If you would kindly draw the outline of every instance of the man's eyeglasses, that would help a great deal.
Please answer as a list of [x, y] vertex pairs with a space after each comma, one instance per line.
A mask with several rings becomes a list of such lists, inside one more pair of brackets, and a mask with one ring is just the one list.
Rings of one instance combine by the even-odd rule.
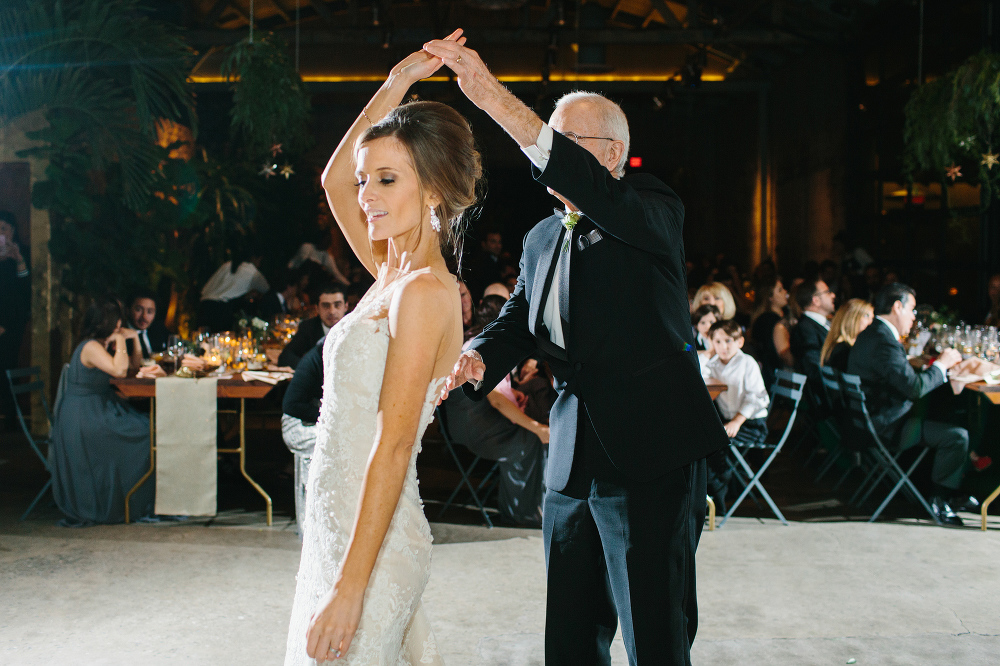
[[578, 144], [581, 139], [589, 139], [602, 140], [615, 141], [617, 140], [609, 137], [587, 136], [579, 135], [573, 132], [559, 132], [564, 136], [572, 140]]

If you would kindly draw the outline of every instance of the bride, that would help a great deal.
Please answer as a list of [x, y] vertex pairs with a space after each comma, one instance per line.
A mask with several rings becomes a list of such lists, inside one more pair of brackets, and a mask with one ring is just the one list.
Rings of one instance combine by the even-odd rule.
[[[431, 419], [438, 394], [460, 353], [463, 339], [461, 303], [457, 281], [448, 270], [443, 252], [452, 250], [460, 236], [463, 213], [473, 203], [481, 166], [468, 122], [453, 109], [435, 102], [416, 102], [398, 106], [410, 86], [441, 68], [442, 61], [420, 50], [399, 62], [345, 135], [327, 165], [323, 182], [331, 208], [354, 253], [377, 280], [354, 310], [329, 332], [324, 344], [325, 380], [317, 443], [308, 478], [304, 539], [286, 649], [285, 666], [340, 659], [349, 664], [440, 664], [441, 659], [419, 601], [430, 574], [431, 535], [418, 494], [415, 463], [422, 434]], [[458, 30], [447, 39], [464, 41]]]

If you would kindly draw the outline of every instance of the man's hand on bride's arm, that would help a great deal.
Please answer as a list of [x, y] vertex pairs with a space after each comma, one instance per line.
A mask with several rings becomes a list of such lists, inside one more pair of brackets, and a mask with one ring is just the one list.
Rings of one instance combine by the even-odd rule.
[[455, 365], [452, 373], [447, 379], [439, 397], [438, 405], [447, 398], [451, 390], [457, 388], [470, 381], [477, 382], [483, 380], [486, 368], [485, 364], [480, 354], [475, 350], [468, 350], [461, 355]]
[[359, 625], [362, 612], [365, 586], [356, 591], [343, 577], [339, 577], [333, 588], [319, 604], [311, 619], [307, 635], [307, 654], [319, 662], [333, 661], [346, 655]]

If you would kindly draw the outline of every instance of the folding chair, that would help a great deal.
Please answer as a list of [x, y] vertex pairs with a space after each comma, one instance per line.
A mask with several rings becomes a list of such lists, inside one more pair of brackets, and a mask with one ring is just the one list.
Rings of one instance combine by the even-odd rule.
[[[792, 410], [782, 434], [776, 443], [766, 442], [751, 446], [730, 444], [730, 451], [747, 476], [746, 480], [739, 474], [739, 470], [734, 468], [734, 476], [744, 483], [744, 489], [726, 513], [719, 525], [720, 528], [734, 512], [743, 500], [755, 489], [759, 492], [774, 514], [783, 524], [787, 525], [787, 521], [760, 482], [761, 477], [771, 464], [784, 445], [792, 430], [801, 400], [806, 379], [805, 375], [778, 369], [771, 391], [770, 413], [774, 413], [773, 408], [778, 396], [792, 403]], [[771, 453], [756, 473], [747, 462], [744, 455], [753, 448], [771, 449]]]
[[845, 374], [842, 389], [844, 408], [842, 423], [845, 441], [854, 449], [865, 453], [870, 464], [870, 471], [851, 500], [852, 504], [863, 505], [886, 476], [894, 485], [868, 521], [874, 522], [900, 490], [904, 490], [915, 502], [923, 507], [935, 524], [940, 523], [930, 505], [913, 483], [910, 476], [930, 450], [925, 446], [905, 472], [898, 462], [899, 454], [893, 455], [876, 432], [866, 406], [865, 395], [859, 386], [852, 385], [856, 377]]
[[[841, 372], [829, 366], [821, 366], [821, 375], [823, 382], [823, 387], [832, 415], [830, 426], [840, 441], [840, 433], [836, 423], [843, 408], [843, 401], [841, 387]], [[816, 484], [843, 457], [845, 450], [842, 440], [835, 450], [830, 452], [828, 458], [820, 468], [815, 479]], [[847, 475], [845, 474], [834, 487], [839, 487]], [[848, 469], [848, 475], [853, 467]]]
[[[24, 434], [30, 446], [41, 462], [50, 477], [21, 517], [21, 521], [25, 520], [51, 486], [52, 482], [47, 453], [51, 444], [51, 436], [53, 417], [45, 394], [44, 383], [40, 378], [42, 370], [37, 366], [27, 368], [6, 370], [7, 378], [14, 396], [14, 400], [17, 416]], [[42, 438], [33, 436], [28, 423], [25, 418], [20, 405], [19, 396], [33, 393], [37, 391], [48, 422], [48, 434]], [[15, 383], [15, 380], [28, 379], [26, 383]], [[45, 447], [45, 453], [41, 450]]]
[[[494, 463], [480, 483], [475, 488], [469, 479], [482, 458], [477, 455], [467, 467], [462, 464], [455, 447], [455, 443], [450, 433], [447, 422], [446, 411], [443, 404], [436, 408], [439, 430], [445, 443], [445, 445], [461, 475], [461, 479], [438, 513], [439, 520], [451, 505], [463, 486], [469, 490], [470, 498], [483, 517], [488, 527], [492, 528], [493, 524], [484, 505], [494, 487], [490, 485], [499, 470], [499, 463]], [[487, 493], [480, 497], [480, 493], [485, 489]]]

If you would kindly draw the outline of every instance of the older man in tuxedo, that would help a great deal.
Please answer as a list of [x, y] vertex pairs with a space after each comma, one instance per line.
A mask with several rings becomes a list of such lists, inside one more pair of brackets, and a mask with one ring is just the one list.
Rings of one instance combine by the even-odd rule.
[[476, 52], [455, 42], [433, 41], [424, 47], [456, 72], [461, 90], [514, 138], [534, 165], [533, 176], [561, 201], [566, 210], [541, 221], [525, 237], [518, 285], [496, 321], [478, 336], [458, 362], [449, 387], [479, 380], [463, 388], [470, 397], [481, 400], [519, 360], [539, 352], [552, 368], [559, 396], [552, 409], [543, 524], [548, 580], [545, 656], [547, 665], [610, 664], [610, 643], [620, 622], [630, 664], [688, 665], [697, 622], [694, 557], [705, 511], [705, 456], [727, 445], [727, 439], [699, 371], [689, 320], [682, 235], [683, 207], [673, 190], [647, 174], [623, 176], [629, 141], [627, 120], [619, 107], [599, 94], [573, 93], [561, 99], [547, 124], [495, 80]]

